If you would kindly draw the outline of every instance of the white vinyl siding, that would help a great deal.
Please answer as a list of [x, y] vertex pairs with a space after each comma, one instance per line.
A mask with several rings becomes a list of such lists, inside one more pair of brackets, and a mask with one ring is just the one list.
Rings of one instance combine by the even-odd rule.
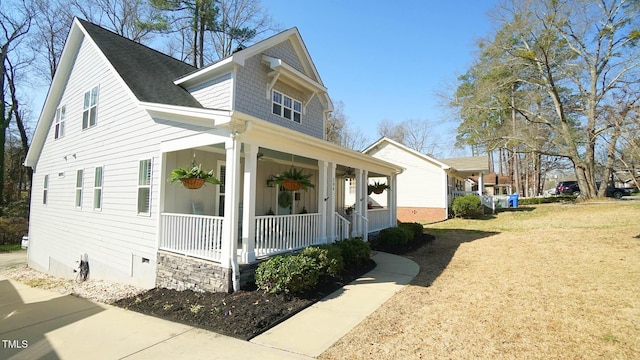
[[45, 176], [44, 174], [43, 187], [43, 196], [42, 203], [46, 205], [47, 203], [48, 192], [49, 180], [49, 176], [47, 173]]
[[95, 168], [94, 189], [94, 193], [93, 206], [94, 210], [102, 210], [102, 201], [103, 179], [103, 167], [101, 166]]
[[140, 160], [139, 165], [138, 181], [137, 210], [138, 214], [150, 214], [151, 198], [151, 184], [152, 164], [151, 159], [146, 159], [144, 160]]
[[76, 171], [76, 178], [75, 199], [75, 204], [76, 208], [81, 208], [82, 206], [83, 190], [83, 171], [84, 170], [80, 169]]
[[97, 114], [98, 92], [98, 86], [96, 86], [90, 90], [84, 93], [83, 114], [82, 125], [82, 129], [87, 129], [87, 128], [95, 126], [97, 122]]
[[54, 134], [55, 139], [57, 139], [63, 137], [65, 132], [65, 124], [66, 110], [66, 106], [62, 106], [56, 110], [55, 119], [55, 136]]

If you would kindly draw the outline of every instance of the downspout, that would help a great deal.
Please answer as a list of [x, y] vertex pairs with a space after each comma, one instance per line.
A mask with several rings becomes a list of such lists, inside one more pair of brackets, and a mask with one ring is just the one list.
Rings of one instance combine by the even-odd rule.
[[[232, 278], [233, 292], [240, 290], [240, 275], [239, 264], [237, 258], [237, 239], [233, 239], [231, 247], [232, 253], [234, 255], [230, 257], [231, 265], [233, 276]], [[246, 121], [244, 129], [242, 131], [234, 130], [231, 131], [231, 136], [233, 140], [239, 137], [251, 128], [252, 124], [251, 121]], [[232, 225], [237, 227], [237, 224]], [[240, 170], [235, 170], [238, 172]], [[237, 181], [238, 179], [234, 179]]]

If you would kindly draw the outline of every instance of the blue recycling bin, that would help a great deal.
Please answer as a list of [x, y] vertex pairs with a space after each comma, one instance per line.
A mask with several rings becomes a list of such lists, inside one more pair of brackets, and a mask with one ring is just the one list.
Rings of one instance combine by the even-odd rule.
[[518, 208], [518, 204], [519, 194], [515, 193], [517, 194], [513, 194], [509, 195], [509, 207]]

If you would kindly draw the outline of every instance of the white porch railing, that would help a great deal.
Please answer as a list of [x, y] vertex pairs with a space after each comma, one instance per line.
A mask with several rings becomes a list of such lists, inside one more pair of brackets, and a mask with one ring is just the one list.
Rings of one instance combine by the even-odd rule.
[[159, 249], [164, 250], [205, 259], [215, 261], [221, 261], [222, 234], [223, 217], [196, 215], [185, 214], [163, 213], [161, 216], [161, 231]]
[[335, 241], [347, 239], [351, 236], [349, 235], [350, 225], [350, 221], [336, 212], [335, 214], [334, 212], [336, 222], [335, 225], [335, 234], [336, 236]]
[[373, 232], [378, 231], [391, 226], [390, 221], [390, 209], [371, 209], [367, 211], [368, 221], [368, 231]]
[[309, 246], [320, 244], [320, 228], [321, 214], [315, 213], [313, 214], [281, 215], [256, 216], [256, 227], [255, 231], [256, 235], [255, 252], [256, 257], [267, 256], [282, 252], [299, 249]]

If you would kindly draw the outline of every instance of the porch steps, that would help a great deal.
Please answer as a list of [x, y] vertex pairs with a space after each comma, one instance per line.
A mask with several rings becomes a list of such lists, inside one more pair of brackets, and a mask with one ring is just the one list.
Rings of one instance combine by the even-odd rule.
[[359, 278], [284, 322], [249, 341], [253, 343], [283, 350], [312, 357], [318, 356], [372, 313], [398, 291], [408, 284], [419, 273], [419, 267], [415, 262], [399, 256], [380, 252], [374, 252], [372, 258], [377, 264], [375, 269]]

